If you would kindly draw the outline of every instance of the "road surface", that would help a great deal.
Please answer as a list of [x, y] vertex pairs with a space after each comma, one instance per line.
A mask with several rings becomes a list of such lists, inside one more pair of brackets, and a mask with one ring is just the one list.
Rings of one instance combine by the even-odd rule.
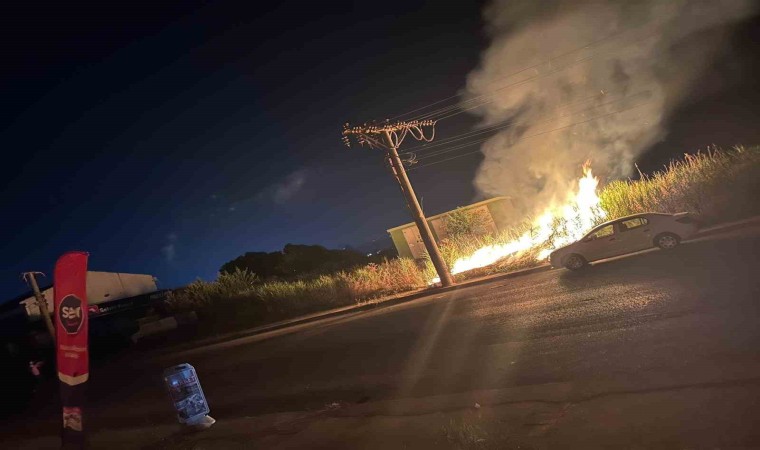
[[[130, 354], [92, 373], [87, 425], [92, 429], [123, 429], [171, 424], [174, 420], [160, 378], [162, 368], [186, 361], [195, 366], [218, 423], [274, 413], [339, 409], [354, 417], [403, 417], [472, 408], [474, 400], [496, 420], [505, 405], [537, 404], [523, 417], [511, 419], [525, 448], [559, 445], [667, 447], [760, 447], [760, 282], [760, 230], [756, 227], [687, 243], [672, 251], [652, 251], [602, 263], [578, 272], [555, 270], [480, 285], [363, 313], [349, 315], [303, 326], [173, 354]], [[54, 408], [42, 412], [42, 429], [56, 430], [57, 412]], [[303, 433], [317, 440], [339, 432], [313, 426]], [[356, 435], [346, 435], [329, 446], [357, 446]], [[14, 427], [12, 436], [34, 433], [35, 429]], [[543, 416], [536, 424], [524, 417]]]

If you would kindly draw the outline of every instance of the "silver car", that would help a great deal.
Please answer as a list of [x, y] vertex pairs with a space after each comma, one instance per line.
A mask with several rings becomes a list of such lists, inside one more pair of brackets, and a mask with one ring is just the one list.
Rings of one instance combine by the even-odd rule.
[[671, 249], [679, 245], [682, 240], [691, 238], [697, 231], [698, 227], [695, 221], [686, 212], [674, 214], [654, 213], [645, 213], [632, 215], [609, 221], [597, 226], [581, 239], [573, 243], [553, 251], [550, 255], [551, 265], [556, 268], [564, 267], [574, 271], [583, 267], [589, 262], [638, 251], [654, 247], [658, 247], [662, 249]]

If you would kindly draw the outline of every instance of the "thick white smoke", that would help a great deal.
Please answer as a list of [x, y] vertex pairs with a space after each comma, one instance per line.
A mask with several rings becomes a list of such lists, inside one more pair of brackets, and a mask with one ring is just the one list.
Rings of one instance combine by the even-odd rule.
[[606, 177], [630, 176], [636, 157], [666, 135], [665, 125], [669, 115], [687, 96], [693, 97], [692, 86], [727, 41], [731, 25], [753, 13], [753, 3], [748, 0], [657, 0], [583, 1], [495, 0], [483, 11], [492, 43], [483, 55], [481, 65], [468, 76], [467, 97], [462, 106], [466, 108], [488, 101], [485, 105], [475, 110], [487, 126], [509, 120], [513, 125], [489, 140], [482, 147], [485, 158], [474, 181], [480, 192], [487, 195], [509, 195], [515, 200], [516, 217], [533, 214], [565, 199], [585, 160], [591, 160], [594, 171]]

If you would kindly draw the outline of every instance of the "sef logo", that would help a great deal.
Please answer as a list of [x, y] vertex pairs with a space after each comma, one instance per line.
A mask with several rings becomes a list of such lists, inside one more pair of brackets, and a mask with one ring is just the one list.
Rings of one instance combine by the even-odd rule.
[[59, 306], [59, 317], [60, 323], [64, 329], [68, 334], [74, 334], [78, 333], [85, 319], [82, 314], [82, 300], [74, 295], [67, 295], [61, 302]]
[[81, 307], [62, 307], [62, 317], [65, 319], [80, 318], [81, 316]]

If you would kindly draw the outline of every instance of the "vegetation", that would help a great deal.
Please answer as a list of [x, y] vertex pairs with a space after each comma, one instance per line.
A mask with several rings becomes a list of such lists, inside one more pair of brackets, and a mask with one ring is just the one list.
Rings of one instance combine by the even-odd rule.
[[[213, 320], [205, 321], [226, 330], [238, 325], [245, 326], [267, 322], [325, 309], [355, 304], [391, 294], [409, 291], [425, 287], [436, 274], [429, 262], [421, 267], [410, 259], [395, 258], [323, 274], [318, 266], [310, 265], [309, 260], [333, 251], [311, 246], [299, 246], [310, 248], [291, 249], [306, 255], [301, 264], [290, 261], [290, 268], [298, 268], [299, 273], [313, 273], [310, 277], [283, 279], [264, 279], [249, 269], [257, 266], [234, 263], [248, 254], [226, 265], [216, 281], [208, 282], [199, 280], [172, 294], [170, 302], [176, 310], [192, 309]], [[672, 162], [662, 170], [649, 175], [641, 175], [639, 179], [611, 182], [599, 192], [602, 207], [608, 219], [645, 211], [679, 212], [691, 211], [705, 224], [729, 220], [760, 213], [760, 203], [755, 198], [760, 190], [760, 147], [746, 148], [738, 147], [729, 151], [713, 149]], [[478, 235], [472, 231], [479, 221], [459, 214], [460, 232], [441, 243], [442, 254], [450, 266], [460, 257], [470, 255], [477, 249], [486, 245], [507, 243], [526, 232], [534, 232], [529, 222], [496, 235]], [[503, 259], [490, 266], [456, 275], [456, 280], [539, 265], [533, 250], [514, 257]]]
[[262, 281], [254, 274], [246, 270], [236, 269], [231, 273], [223, 273], [213, 282], [198, 280], [185, 287], [170, 294], [169, 305], [174, 311], [195, 310], [213, 328], [228, 329], [237, 325], [254, 325], [321, 310], [355, 304], [399, 292], [406, 292], [423, 287], [427, 284], [422, 273], [415, 262], [409, 259], [396, 258], [377, 264], [372, 263], [350, 271], [343, 271], [328, 275], [322, 275], [309, 279], [289, 281]]
[[287, 244], [281, 252], [249, 252], [223, 265], [220, 270], [221, 273], [232, 273], [238, 270], [246, 270], [254, 273], [263, 279], [294, 279], [339, 271], [374, 262], [371, 258], [354, 250], [346, 249], [328, 249], [319, 245], [309, 245]]
[[484, 234], [488, 232], [487, 225], [487, 218], [482, 210], [471, 210], [461, 207], [459, 207], [446, 216], [445, 225], [447, 233], [450, 237], [457, 238], [463, 236], [476, 236]]
[[672, 213], [686, 211], [693, 213], [701, 222], [707, 224], [734, 219], [760, 213], [760, 203], [757, 199], [760, 189], [760, 147], [745, 148], [740, 146], [728, 151], [713, 148], [693, 155], [686, 154], [683, 159], [671, 161], [665, 168], [650, 175], [640, 174], [639, 180], [616, 181], [607, 185], [600, 193], [601, 205], [611, 218], [648, 211], [667, 212]]
[[[478, 249], [488, 245], [502, 245], [513, 241], [523, 233], [532, 229], [526, 224], [490, 235], [465, 236], [447, 239], [442, 242], [439, 247], [443, 257], [449, 267], [453, 269], [455, 261], [463, 257], [470, 256]], [[459, 281], [500, 272], [513, 271], [536, 266], [538, 264], [536, 260], [538, 249], [520, 253], [502, 259], [491, 265], [481, 268], [454, 275], [454, 280]], [[427, 279], [431, 279], [437, 276], [431, 261], [426, 260], [424, 269]]]

